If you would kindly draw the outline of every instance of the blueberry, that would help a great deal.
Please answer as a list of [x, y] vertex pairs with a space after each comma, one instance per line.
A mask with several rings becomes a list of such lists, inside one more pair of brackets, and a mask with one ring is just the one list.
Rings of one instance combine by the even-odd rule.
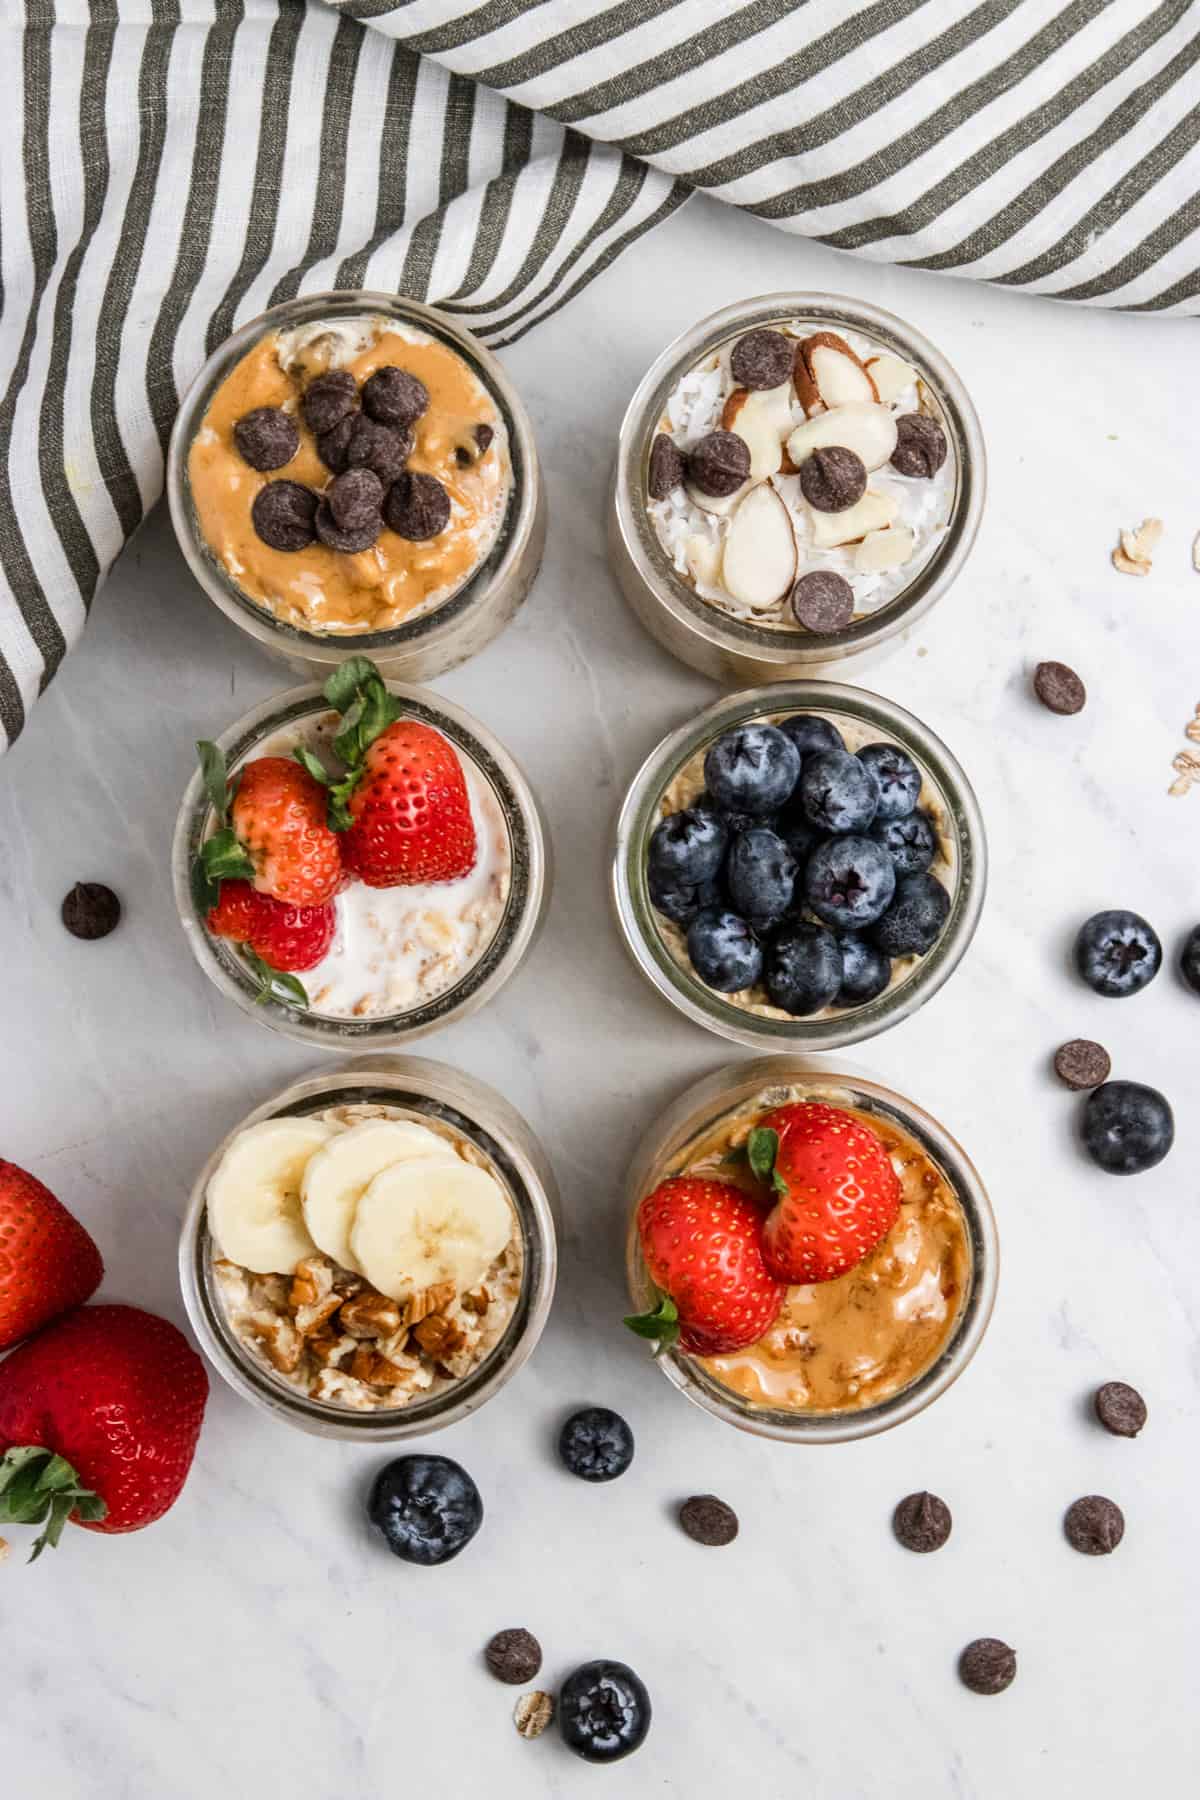
[[822, 840], [822, 835], [798, 809], [790, 807], [775, 820], [773, 828], [784, 843], [801, 870], [814, 850]]
[[639, 1677], [625, 1663], [601, 1659], [582, 1664], [568, 1676], [559, 1693], [557, 1711], [562, 1736], [568, 1747], [589, 1762], [606, 1763], [617, 1761], [640, 1747], [650, 1728], [652, 1709], [648, 1692]]
[[937, 836], [929, 816], [923, 812], [915, 812], [896, 820], [875, 820], [868, 833], [892, 858], [898, 876], [924, 873], [933, 862], [937, 847]]
[[1113, 1174], [1133, 1174], [1146, 1171], [1163, 1160], [1174, 1142], [1174, 1121], [1171, 1106], [1162, 1094], [1149, 1086], [1127, 1081], [1110, 1081], [1092, 1091], [1083, 1104], [1082, 1137], [1087, 1152], [1102, 1169]]
[[738, 834], [733, 840], [725, 873], [726, 886], [733, 908], [758, 931], [779, 922], [791, 905], [798, 871], [797, 864], [784, 842], [774, 831], [760, 827]]
[[458, 1463], [441, 1455], [413, 1454], [394, 1459], [383, 1467], [374, 1480], [368, 1500], [368, 1514], [372, 1523], [382, 1532], [391, 1552], [407, 1562], [425, 1566], [435, 1566], [456, 1557], [475, 1536], [483, 1520], [483, 1502], [473, 1479]]
[[891, 904], [896, 884], [895, 867], [884, 849], [866, 836], [850, 835], [825, 840], [812, 854], [805, 869], [804, 894], [810, 908], [823, 923], [843, 929], [861, 928], [876, 922]]
[[1185, 942], [1180, 960], [1180, 972], [1184, 980], [1193, 991], [1200, 994], [1200, 924], [1191, 931]]
[[790, 797], [800, 773], [800, 754], [791, 739], [780, 730], [768, 724], [748, 724], [725, 733], [708, 748], [704, 763], [705, 777], [710, 798], [724, 811], [742, 811], [758, 816], [774, 811]]
[[1133, 912], [1119, 909], [1100, 912], [1088, 919], [1077, 936], [1074, 954], [1077, 969], [1084, 981], [1097, 993], [1105, 997], [1127, 997], [1142, 990], [1158, 972], [1162, 959], [1162, 945], [1157, 935], [1145, 919]]
[[659, 912], [680, 927], [687, 927], [701, 909], [720, 903], [720, 888], [714, 880], [694, 885], [659, 880], [652, 871], [648, 871], [648, 889], [652, 903]]
[[715, 878], [727, 851], [729, 833], [727, 825], [712, 808], [692, 807], [663, 818], [652, 832], [648, 852], [648, 869], [657, 881], [676, 885], [685, 884], [694, 885]]
[[911, 758], [900, 746], [887, 742], [870, 743], [857, 752], [859, 759], [875, 773], [880, 791], [876, 819], [883, 821], [898, 819], [910, 815], [916, 807], [922, 783], [920, 772]]
[[800, 782], [800, 794], [805, 814], [818, 828], [827, 833], [846, 833], [864, 831], [875, 817], [879, 796], [879, 785], [874, 773], [855, 756], [843, 750], [834, 749], [816, 753], [806, 760]]
[[802, 919], [784, 926], [769, 947], [766, 956], [764, 982], [770, 1001], [793, 1016], [803, 1016], [817, 1012], [833, 1001], [840, 989], [843, 975], [841, 954], [833, 934], [821, 926]]
[[820, 751], [844, 748], [844, 742], [840, 734], [830, 722], [821, 716], [812, 714], [797, 714], [781, 721], [778, 728], [787, 734], [803, 758]]
[[690, 925], [687, 936], [688, 955], [696, 973], [704, 983], [718, 992], [739, 992], [755, 985], [762, 972], [763, 953], [747, 922], [736, 913], [713, 904], [699, 912]]
[[854, 933], [841, 931], [837, 936], [837, 943], [842, 955], [843, 977], [837, 1000], [839, 1005], [847, 1007], [865, 1004], [886, 990], [891, 978], [891, 962], [889, 957]]
[[614, 1411], [603, 1407], [588, 1407], [575, 1412], [563, 1425], [558, 1442], [558, 1452], [567, 1469], [582, 1480], [595, 1483], [614, 1480], [629, 1468], [634, 1454], [634, 1435], [624, 1419]]
[[891, 907], [870, 929], [868, 935], [877, 948], [892, 957], [909, 954], [925, 954], [937, 940], [950, 910], [950, 895], [934, 876], [923, 873], [899, 878]]

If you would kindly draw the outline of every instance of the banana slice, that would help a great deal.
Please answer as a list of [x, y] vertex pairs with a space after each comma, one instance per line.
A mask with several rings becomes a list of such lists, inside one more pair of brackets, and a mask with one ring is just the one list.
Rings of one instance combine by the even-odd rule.
[[352, 1272], [363, 1273], [350, 1244], [351, 1233], [361, 1196], [370, 1182], [389, 1166], [415, 1160], [456, 1163], [460, 1161], [451, 1144], [426, 1127], [410, 1120], [370, 1119], [339, 1133], [315, 1153], [304, 1170], [300, 1195], [304, 1222], [318, 1249]]
[[370, 1284], [389, 1297], [401, 1301], [430, 1286], [451, 1282], [459, 1293], [477, 1285], [508, 1242], [513, 1228], [512, 1211], [501, 1187], [489, 1172], [461, 1161], [454, 1164], [429, 1161], [396, 1163], [375, 1177], [363, 1193], [351, 1231], [351, 1248]]
[[316, 1247], [303, 1221], [300, 1200], [301, 1178], [310, 1159], [334, 1133], [334, 1127], [314, 1117], [268, 1119], [245, 1129], [232, 1142], [207, 1185], [208, 1225], [224, 1257], [253, 1272], [290, 1274], [301, 1260], [314, 1253]]

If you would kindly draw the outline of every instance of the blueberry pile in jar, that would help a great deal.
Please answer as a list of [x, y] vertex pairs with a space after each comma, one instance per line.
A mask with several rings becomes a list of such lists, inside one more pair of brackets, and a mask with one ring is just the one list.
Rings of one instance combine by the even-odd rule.
[[771, 1005], [794, 1017], [865, 1005], [889, 988], [896, 960], [924, 956], [938, 940], [950, 912], [950, 894], [931, 868], [941, 852], [935, 822], [919, 804], [923, 779], [913, 759], [896, 743], [879, 741], [850, 752], [834, 725], [817, 714], [796, 714], [775, 724], [752, 721], [715, 738], [704, 756], [705, 789], [694, 803], [661, 819], [649, 841], [647, 874], [650, 897], [657, 911], [685, 934], [687, 957], [698, 979], [716, 992], [735, 996], [762, 989]]

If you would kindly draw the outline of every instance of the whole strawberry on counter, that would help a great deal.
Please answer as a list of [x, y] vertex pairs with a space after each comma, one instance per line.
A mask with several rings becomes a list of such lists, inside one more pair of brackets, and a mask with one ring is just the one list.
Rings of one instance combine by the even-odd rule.
[[109, 1533], [136, 1531], [160, 1518], [178, 1498], [191, 1465], [207, 1399], [208, 1381], [202, 1362], [170, 1322], [132, 1306], [103, 1304], [76, 1309], [12, 1352], [0, 1365], [0, 1524], [42, 1524], [30, 1560], [57, 1543], [68, 1518], [93, 1531]]
[[778, 1317], [787, 1288], [765, 1265], [762, 1250], [762, 1214], [744, 1191], [734, 1185], [700, 1176], [680, 1175], [663, 1180], [638, 1206], [637, 1225], [643, 1258], [652, 1281], [665, 1297], [656, 1310], [624, 1320], [637, 1335], [656, 1340], [659, 1352], [677, 1342], [681, 1350], [702, 1355], [727, 1354], [755, 1343]]
[[13, 1163], [0, 1159], [0, 1350], [7, 1349], [61, 1313], [86, 1301], [99, 1285], [104, 1273], [99, 1250], [86, 1230], [40, 1180]]
[[858, 1264], [890, 1232], [900, 1212], [901, 1184], [880, 1137], [851, 1114], [822, 1102], [789, 1104], [766, 1115], [746, 1142], [752, 1172], [772, 1188], [776, 1202], [762, 1227], [763, 1258], [772, 1275], [789, 1284], [814, 1284], [836, 1279]]

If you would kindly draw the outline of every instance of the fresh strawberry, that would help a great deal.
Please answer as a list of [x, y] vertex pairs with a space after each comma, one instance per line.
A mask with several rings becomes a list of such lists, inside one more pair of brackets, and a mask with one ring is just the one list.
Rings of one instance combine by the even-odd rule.
[[782, 1281], [799, 1284], [819, 1283], [840, 1277], [859, 1263], [888, 1234], [898, 1217], [901, 1193], [899, 1180], [880, 1137], [853, 1116], [825, 1103], [790, 1104], [767, 1115], [747, 1141], [751, 1167], [758, 1178], [771, 1182], [777, 1198], [763, 1228], [763, 1254], [768, 1269]]
[[206, 916], [209, 931], [244, 945], [276, 971], [306, 971], [316, 966], [327, 954], [336, 929], [336, 913], [333, 905], [301, 906], [283, 903], [259, 892], [244, 881], [224, 881], [219, 900]]
[[44, 1524], [32, 1554], [57, 1543], [68, 1517], [95, 1531], [110, 1533], [137, 1530], [161, 1517], [177, 1499], [191, 1465], [209, 1389], [203, 1364], [179, 1331], [165, 1319], [123, 1304], [78, 1308], [18, 1348], [0, 1364], [0, 1523]]
[[0, 1160], [0, 1350], [6, 1349], [59, 1314], [85, 1302], [97, 1288], [103, 1276], [103, 1261], [89, 1233], [39, 1180], [11, 1162]]
[[668, 1297], [655, 1312], [625, 1320], [638, 1335], [656, 1339], [661, 1349], [677, 1339], [681, 1349], [698, 1354], [721, 1354], [744, 1348], [757, 1341], [778, 1316], [787, 1289], [764, 1266], [761, 1245], [762, 1213], [737, 1186], [704, 1177], [679, 1176], [666, 1179], [639, 1204], [637, 1223], [643, 1258], [653, 1283]]
[[248, 880], [258, 892], [298, 907], [318, 907], [331, 901], [345, 879], [339, 838], [326, 822], [327, 791], [305, 762], [270, 755], [248, 762], [232, 784], [227, 780], [224, 757], [218, 745], [202, 741], [198, 747], [205, 785], [217, 819], [217, 828], [201, 846], [192, 875], [198, 903], [205, 912], [215, 905], [220, 884], [228, 880]]

